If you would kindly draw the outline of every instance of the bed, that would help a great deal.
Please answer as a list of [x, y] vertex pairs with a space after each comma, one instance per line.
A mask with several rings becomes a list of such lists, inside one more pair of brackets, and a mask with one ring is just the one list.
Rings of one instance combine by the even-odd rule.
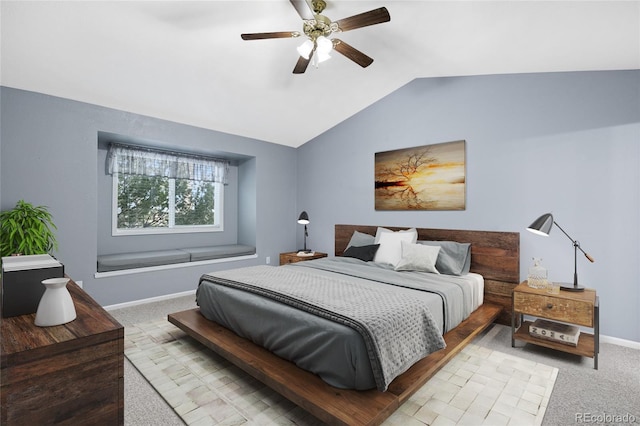
[[[467, 272], [456, 277], [453, 284], [425, 282], [417, 276], [437, 276], [433, 274], [405, 272], [401, 274], [387, 267], [370, 272], [371, 264], [379, 266], [379, 262], [367, 262], [343, 255], [357, 234], [374, 236], [380, 229], [375, 226], [335, 225], [335, 257], [298, 263], [281, 267], [259, 266], [203, 275], [198, 290], [199, 309], [170, 314], [169, 320], [195, 338], [325, 422], [333, 424], [380, 424], [455, 354], [510, 306], [510, 291], [519, 282], [519, 233], [416, 229], [417, 240], [467, 243], [472, 251]], [[396, 345], [403, 363], [387, 359], [387, 351], [369, 343], [390, 338], [368, 335], [347, 322], [339, 310], [326, 311], [324, 302], [309, 301], [305, 286], [323, 293], [337, 291], [340, 299], [351, 297], [375, 304], [378, 297], [383, 299], [393, 315], [398, 311], [422, 321], [416, 332], [422, 341]], [[385, 231], [399, 233], [406, 228], [385, 227]], [[420, 291], [420, 296], [415, 295], [424, 285], [436, 293]], [[335, 367], [350, 360], [352, 365], [345, 369]], [[390, 333], [406, 333], [401, 325]], [[308, 345], [325, 350], [308, 350]], [[454, 306], [453, 313], [448, 311], [447, 305]], [[335, 359], [335, 353], [347, 360]], [[302, 317], [292, 321], [302, 311]], [[403, 279], [393, 281], [400, 274]], [[423, 306], [430, 306], [425, 314]], [[385, 322], [401, 321], [394, 318]]]

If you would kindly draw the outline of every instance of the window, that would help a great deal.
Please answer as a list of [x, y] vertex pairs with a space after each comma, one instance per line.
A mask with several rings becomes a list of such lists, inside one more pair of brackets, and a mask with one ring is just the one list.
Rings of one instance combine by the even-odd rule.
[[223, 186], [219, 183], [160, 177], [152, 177], [137, 175], [113, 174], [114, 196], [114, 234], [129, 234], [179, 232], [201, 232], [222, 230], [222, 204]]
[[109, 169], [113, 178], [113, 190], [112, 235], [119, 235], [223, 231], [223, 198], [228, 162], [172, 153], [168, 153], [111, 145], [109, 155]]

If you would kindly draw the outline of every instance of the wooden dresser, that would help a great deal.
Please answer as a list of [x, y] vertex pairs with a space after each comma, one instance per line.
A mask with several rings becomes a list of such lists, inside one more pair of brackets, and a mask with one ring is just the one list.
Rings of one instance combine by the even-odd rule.
[[[517, 286], [513, 292], [512, 327], [512, 347], [515, 347], [515, 341], [520, 340], [530, 343], [558, 350], [583, 356], [593, 358], [594, 362], [594, 368], [598, 369], [599, 337], [599, 300], [594, 289], [587, 289], [580, 292], [562, 291], [557, 294], [548, 293], [546, 289], [538, 289], [529, 287], [526, 281]], [[532, 322], [523, 320], [524, 315], [532, 316], [593, 329], [593, 333], [584, 332], [580, 333], [577, 346], [573, 346], [540, 338], [530, 335], [529, 328]], [[519, 322], [521, 327], [516, 328]]]
[[1, 397], [0, 424], [7, 425], [91, 424], [100, 425], [124, 425], [124, 329], [121, 325], [74, 282], [70, 281], [67, 286], [74, 302], [78, 318], [66, 324], [50, 327], [38, 327], [34, 325], [35, 314], [3, 318], [0, 326], [1, 336]]

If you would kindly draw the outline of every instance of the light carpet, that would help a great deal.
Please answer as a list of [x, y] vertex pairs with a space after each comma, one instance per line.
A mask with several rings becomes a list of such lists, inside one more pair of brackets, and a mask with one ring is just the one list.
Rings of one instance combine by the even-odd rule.
[[[187, 425], [261, 425], [270, 424], [321, 425], [320, 421], [216, 354], [164, 319], [125, 327], [125, 355], [183, 420]], [[457, 355], [391, 416], [385, 421], [384, 425], [541, 425], [556, 379], [559, 369], [471, 344]]]

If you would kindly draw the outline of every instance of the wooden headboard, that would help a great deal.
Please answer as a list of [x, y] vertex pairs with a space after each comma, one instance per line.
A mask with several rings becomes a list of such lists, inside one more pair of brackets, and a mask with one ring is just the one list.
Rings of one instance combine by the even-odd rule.
[[[503, 311], [497, 321], [504, 324], [511, 324], [511, 300], [513, 289], [520, 281], [520, 265], [519, 250], [520, 234], [516, 232], [483, 231], [416, 228], [418, 232], [418, 240], [453, 241], [471, 244], [471, 266], [470, 271], [483, 275], [485, 282], [485, 292], [484, 299], [485, 303], [493, 303], [503, 306]], [[335, 229], [335, 256], [341, 256], [355, 230], [375, 236], [378, 226], [364, 225], [350, 225], [336, 224]], [[408, 228], [408, 227], [383, 227], [395, 231]]]

